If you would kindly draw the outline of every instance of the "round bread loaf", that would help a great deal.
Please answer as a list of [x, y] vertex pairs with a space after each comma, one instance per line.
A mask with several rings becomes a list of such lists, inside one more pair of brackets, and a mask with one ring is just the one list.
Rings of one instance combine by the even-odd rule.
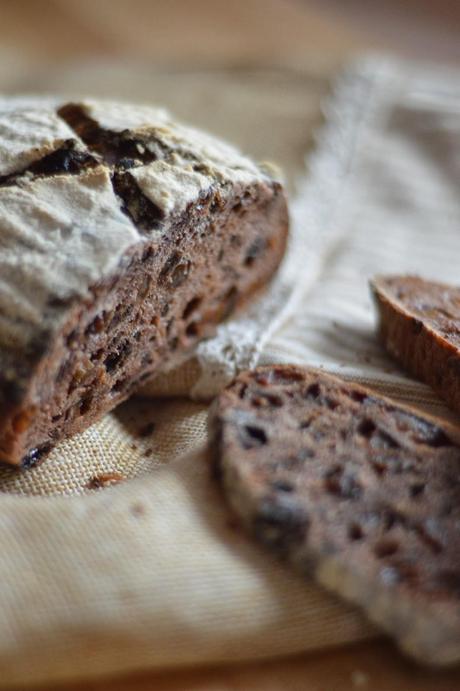
[[39, 461], [58, 440], [81, 430], [128, 396], [142, 382], [180, 358], [272, 277], [284, 253], [288, 226], [286, 200], [280, 183], [234, 148], [213, 137], [174, 122], [165, 111], [146, 106], [93, 101], [66, 103], [51, 99], [2, 98], [0, 108], [0, 460], [25, 467]]

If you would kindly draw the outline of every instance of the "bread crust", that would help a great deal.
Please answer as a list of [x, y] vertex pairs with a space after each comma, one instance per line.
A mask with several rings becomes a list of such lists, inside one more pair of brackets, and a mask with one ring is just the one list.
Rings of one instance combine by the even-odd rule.
[[371, 288], [379, 319], [378, 328], [379, 337], [388, 352], [409, 372], [432, 387], [447, 403], [455, 412], [460, 412], [460, 341], [458, 337], [460, 330], [460, 289], [440, 283], [427, 281], [416, 276], [402, 276], [379, 276], [371, 281]]

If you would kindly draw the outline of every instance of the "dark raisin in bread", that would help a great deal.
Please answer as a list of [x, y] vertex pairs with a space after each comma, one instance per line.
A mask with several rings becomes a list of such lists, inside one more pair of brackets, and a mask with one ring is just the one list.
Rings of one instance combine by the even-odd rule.
[[455, 411], [460, 412], [460, 288], [426, 280], [413, 276], [382, 276], [374, 279], [370, 284], [379, 316], [379, 335], [388, 352], [411, 373], [431, 386]]
[[381, 397], [357, 385], [314, 371], [291, 366], [272, 366], [243, 374], [218, 397], [212, 408], [209, 422], [211, 454], [227, 499], [242, 522], [254, 537], [294, 564], [296, 568], [339, 595], [363, 608], [370, 618], [397, 639], [403, 649], [423, 662], [441, 664], [460, 661], [460, 432]]
[[271, 278], [283, 256], [288, 226], [286, 200], [280, 183], [233, 148], [212, 137], [173, 122], [166, 112], [151, 107], [101, 102], [62, 104], [51, 100], [0, 99], [0, 460], [25, 467], [39, 460], [60, 439], [80, 431], [128, 396], [139, 384], [179, 358]]

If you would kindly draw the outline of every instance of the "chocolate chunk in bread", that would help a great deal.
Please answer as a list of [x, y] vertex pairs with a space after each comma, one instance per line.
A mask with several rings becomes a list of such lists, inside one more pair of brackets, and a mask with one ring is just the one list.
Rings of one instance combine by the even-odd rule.
[[0, 100], [0, 460], [25, 467], [40, 461], [58, 440], [82, 430], [121, 401], [165, 365], [171, 366], [214, 330], [217, 324], [270, 280], [284, 253], [288, 225], [286, 201], [281, 184], [228, 144], [171, 120], [167, 112], [146, 106], [101, 102], [63, 103], [58, 100], [4, 98]]
[[411, 373], [431, 386], [455, 411], [460, 412], [460, 288], [426, 280], [413, 276], [382, 276], [374, 279], [370, 284], [379, 316], [379, 335], [388, 352]]
[[333, 592], [362, 607], [368, 616], [394, 637], [405, 651], [425, 663], [445, 664], [460, 661], [460, 435], [457, 430], [398, 405], [362, 387], [316, 371], [290, 366], [272, 366], [242, 374], [214, 401], [209, 420], [209, 440], [214, 466], [229, 502], [243, 524], [255, 538]]

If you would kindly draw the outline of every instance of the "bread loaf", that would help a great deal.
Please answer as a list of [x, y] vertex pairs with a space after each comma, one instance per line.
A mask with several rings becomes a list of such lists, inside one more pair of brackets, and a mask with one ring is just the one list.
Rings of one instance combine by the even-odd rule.
[[172, 121], [167, 112], [146, 106], [93, 101], [66, 103], [45, 99], [2, 98], [0, 108], [0, 461], [26, 467], [40, 460], [60, 438], [79, 432], [131, 394], [138, 385], [188, 352], [236, 308], [270, 280], [284, 254], [288, 224], [286, 202], [281, 183], [230, 146], [210, 136]]

